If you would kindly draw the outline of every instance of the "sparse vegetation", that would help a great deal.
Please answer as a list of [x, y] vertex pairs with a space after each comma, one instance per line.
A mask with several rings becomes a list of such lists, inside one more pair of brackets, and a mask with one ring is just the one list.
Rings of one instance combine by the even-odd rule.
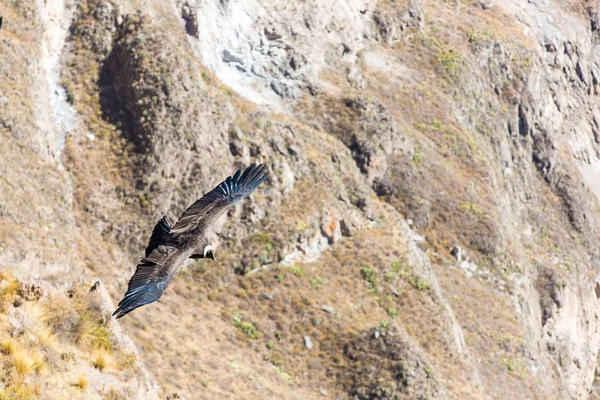
[[460, 55], [455, 50], [451, 49], [444, 50], [440, 49], [438, 53], [437, 58], [438, 62], [442, 65], [445, 78], [455, 78], [459, 73], [459, 67], [461, 59]]
[[323, 284], [323, 279], [320, 277], [315, 277], [313, 278], [309, 278], [309, 281], [311, 285], [314, 289], [320, 289]]
[[391, 271], [386, 272], [384, 279], [388, 282], [393, 283], [398, 278], [404, 280], [410, 284], [411, 286], [419, 291], [425, 291], [429, 289], [429, 285], [426, 280], [423, 279], [416, 276], [413, 269], [410, 265], [406, 265], [400, 260], [394, 260], [391, 267]]
[[483, 212], [476, 204], [472, 203], [462, 203], [459, 207], [461, 211], [465, 212], [466, 213], [471, 213], [479, 215], [483, 214]]
[[30, 357], [33, 364], [33, 369], [37, 372], [43, 371], [46, 367], [46, 360], [44, 355], [40, 352], [34, 349], [30, 349]]
[[360, 269], [360, 272], [362, 277], [368, 284], [369, 291], [373, 294], [377, 294], [378, 293], [377, 284], [377, 276], [375, 271], [371, 269], [364, 267]]
[[58, 341], [52, 330], [52, 328], [44, 324], [41, 324], [36, 327], [35, 334], [39, 345], [43, 347], [50, 348], [56, 347]]
[[84, 375], [80, 375], [78, 378], [72, 385], [78, 388], [83, 391], [87, 390], [88, 386], [89, 386], [89, 382], [85, 376]]
[[94, 316], [93, 312], [88, 310], [83, 312], [80, 317], [75, 333], [76, 337], [76, 342], [81, 343], [86, 343], [90, 345], [94, 348], [99, 348], [110, 349], [110, 345], [109, 332], [106, 327], [100, 324], [98, 317]]
[[293, 275], [301, 277], [306, 275], [302, 267], [295, 265], [291, 265], [288, 267], [290, 271]]
[[136, 367], [137, 359], [134, 353], [130, 352], [125, 352], [119, 351], [116, 356], [116, 368], [119, 370], [125, 370], [130, 369]]
[[237, 328], [246, 336], [252, 339], [256, 339], [259, 337], [259, 333], [255, 326], [250, 322], [244, 321], [244, 317], [242, 313], [238, 312], [234, 314], [232, 321], [233, 325]]
[[15, 350], [12, 354], [12, 362], [15, 369], [17, 373], [21, 376], [23, 376], [33, 372], [34, 368], [34, 364], [32, 360], [27, 352], [19, 349], [20, 350]]
[[527, 378], [527, 367], [523, 360], [519, 359], [515, 360], [511, 358], [503, 358], [502, 363], [506, 368], [510, 375], [512, 375], [522, 380]]
[[11, 297], [17, 294], [19, 290], [20, 286], [18, 281], [13, 277], [7, 274], [0, 273], [0, 300]]
[[111, 388], [108, 392], [103, 398], [102, 400], [120, 400], [122, 399], [122, 395], [113, 388]]
[[45, 365], [45, 361], [43, 356], [38, 352], [34, 350], [28, 351], [24, 349], [20, 348], [16, 348], [11, 355], [12, 355], [12, 363], [18, 375], [24, 376], [36, 371], [41, 371]]
[[386, 311], [389, 316], [394, 319], [397, 318], [398, 314], [398, 312], [394, 309], [390, 307]]
[[38, 398], [35, 390], [31, 387], [21, 383], [15, 384], [0, 390], [0, 400], [33, 400]]
[[378, 325], [377, 330], [381, 332], [385, 332], [389, 327], [389, 323], [386, 321], [380, 321], [382, 322]]
[[411, 284], [412, 284], [414, 288], [420, 291], [424, 291], [429, 289], [429, 286], [427, 282], [421, 279], [413, 279], [415, 280], [411, 280]]
[[104, 348], [100, 348], [94, 352], [92, 358], [93, 356], [93, 363], [94, 367], [102, 371], [108, 367], [111, 361], [111, 357], [107, 350], [106, 351]]
[[423, 157], [423, 155], [421, 149], [418, 147], [416, 147], [414, 151], [413, 158], [412, 158], [415, 163], [422, 161]]
[[481, 42], [485, 42], [493, 40], [494, 36], [494, 35], [491, 31], [486, 29], [486, 30], [481, 31], [476, 29], [473, 29], [468, 35], [468, 39], [470, 43], [476, 44], [480, 44]]
[[[75, 386], [84, 391], [88, 385], [87, 379], [83, 375], [75, 382], [71, 382], [72, 378], [62, 377], [62, 371], [71, 371], [73, 365], [88, 360], [101, 373], [124, 373], [128, 377], [136, 366], [135, 357], [132, 353], [124, 351], [112, 341], [110, 333], [105, 326], [103, 331], [96, 328], [101, 325], [99, 317], [100, 311], [94, 303], [94, 295], [90, 294], [88, 287], [75, 286], [67, 289], [67, 296], [62, 296], [56, 291], [44, 297], [44, 302], [40, 301], [26, 292], [21, 293], [33, 300], [20, 300], [8, 305], [5, 311], [10, 318], [1, 319], [5, 314], [0, 312], [0, 324], [4, 324], [11, 336], [5, 336], [0, 339], [0, 369], [3, 373], [0, 378], [0, 386], [5, 385], [6, 389], [0, 391], [0, 399], [13, 400], [19, 399], [26, 400], [39, 397], [40, 389], [38, 384], [29, 385], [47, 377], [54, 380], [56, 386], [50, 389], [50, 395], [60, 397], [61, 384]], [[20, 286], [22, 290], [36, 290], [37, 283], [29, 281], [28, 286]], [[55, 334], [54, 330], [61, 331], [60, 335]], [[73, 327], [65, 331], [64, 326]]]
[[240, 326], [241, 331], [248, 337], [252, 339], [254, 339], [258, 338], [258, 332], [257, 330], [252, 323], [248, 322], [242, 322]]
[[16, 350], [17, 346], [17, 344], [15, 340], [9, 337], [7, 337], [0, 340], [0, 348], [3, 353], [8, 355], [12, 355]]

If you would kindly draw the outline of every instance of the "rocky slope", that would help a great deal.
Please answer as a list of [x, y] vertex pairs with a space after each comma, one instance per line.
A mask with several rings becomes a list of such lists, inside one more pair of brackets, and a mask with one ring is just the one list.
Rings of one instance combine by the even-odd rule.
[[[53, 379], [74, 396], [166, 397], [175, 393], [184, 398], [413, 398], [588, 398], [596, 395], [600, 289], [599, 262], [600, 131], [598, 86], [600, 82], [600, 23], [597, 4], [592, 1], [532, 0], [444, 2], [422, 0], [255, 2], [53, 0], [32, 5], [12, 0], [0, 6], [5, 23], [0, 33], [0, 135], [0, 265], [23, 282], [33, 277], [65, 291], [82, 281], [88, 287], [100, 277], [106, 290], [104, 307], [86, 305], [95, 294], [72, 298], [73, 323], [48, 325], [63, 347], [75, 347], [76, 360], [21, 374], [5, 349], [5, 398], [14, 378], [34, 396], [54, 398], [37, 383]], [[120, 324], [105, 317], [108, 309], [120, 298], [154, 224], [165, 213], [174, 219], [194, 200], [234, 171], [256, 160], [270, 165], [271, 179], [218, 223], [211, 238], [217, 246], [217, 263], [189, 261], [159, 302], [128, 315]], [[78, 342], [76, 327], [91, 306], [102, 318], [95, 320], [110, 339], [103, 347], [113, 357], [130, 337], [139, 360], [124, 370], [95, 368], [99, 344]], [[76, 390], [69, 383], [69, 367], [81, 363], [90, 385]], [[1, 335], [34, 351], [37, 344], [5, 323]], [[25, 307], [12, 296], [1, 313], [7, 318]], [[50, 358], [52, 349], [35, 350]]]

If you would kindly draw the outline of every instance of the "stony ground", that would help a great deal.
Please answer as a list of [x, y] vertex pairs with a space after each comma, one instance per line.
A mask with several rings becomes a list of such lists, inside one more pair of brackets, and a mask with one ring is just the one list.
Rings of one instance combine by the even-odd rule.
[[[276, 0], [253, 2], [51, 0], [35, 3], [7, 0], [0, 7], [5, 22], [0, 33], [0, 359], [0, 399], [57, 398], [180, 398], [391, 399], [579, 399], [600, 397], [596, 376], [600, 321], [596, 310], [600, 301], [599, 215], [600, 117], [600, 18], [596, 1], [546, 1], [312, 0], [298, 4]], [[175, 220], [189, 204], [236, 170], [255, 161], [269, 164], [270, 180], [218, 222], [212, 235], [218, 261], [188, 261], [162, 298], [116, 322], [108, 316], [124, 292], [154, 224], [164, 213]]]

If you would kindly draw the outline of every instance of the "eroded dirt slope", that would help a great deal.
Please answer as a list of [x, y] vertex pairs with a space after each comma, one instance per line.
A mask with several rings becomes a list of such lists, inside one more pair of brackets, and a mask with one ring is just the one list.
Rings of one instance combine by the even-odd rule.
[[[101, 320], [109, 333], [118, 327], [135, 343], [146, 379], [159, 383], [161, 397], [176, 393], [185, 398], [424, 398], [587, 398], [595, 396], [598, 339], [598, 156], [599, 12], [594, 2], [491, 1], [453, 2], [422, 1], [240, 2], [86, 0], [28, 5], [14, 1], [0, 6], [6, 24], [0, 32], [1, 173], [0, 178], [0, 263], [18, 277], [39, 276], [55, 285], [92, 284], [99, 277], [113, 302], [118, 302], [155, 222], [165, 213], [174, 220], [191, 202], [239, 168], [256, 161], [268, 163], [272, 176], [259, 190], [220, 221], [211, 237], [217, 247], [217, 262], [188, 262], [159, 302], [130, 314], [119, 324]], [[53, 326], [53, 334], [71, 336], [75, 331]], [[27, 384], [52, 371], [32, 371]], [[119, 382], [122, 372], [107, 370]], [[98, 396], [98, 387], [84, 389]]]

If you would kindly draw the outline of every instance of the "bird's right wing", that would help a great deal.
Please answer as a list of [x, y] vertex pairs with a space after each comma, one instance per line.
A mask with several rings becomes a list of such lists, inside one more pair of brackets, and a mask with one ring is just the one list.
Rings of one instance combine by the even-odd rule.
[[250, 195], [268, 176], [267, 166], [262, 164], [260, 165], [253, 165], [245, 169], [243, 173], [239, 170], [201, 198], [186, 210], [170, 232], [174, 236], [190, 233], [206, 232], [212, 225], [228, 208], [232, 206], [240, 200]]
[[151, 252], [159, 246], [168, 244], [170, 237], [169, 233], [171, 229], [171, 225], [166, 215], [159, 220], [159, 221], [154, 228], [151, 235], [148, 246], [145, 250], [145, 257], [148, 257]]
[[169, 273], [168, 267], [163, 262], [166, 258], [176, 250], [174, 247], [159, 245], [137, 265], [135, 273], [131, 278], [128, 285], [128, 289], [123, 299], [121, 300], [117, 309], [112, 315], [118, 318], [122, 317], [137, 308], [150, 303], [154, 302], [160, 298], [170, 282], [172, 277]]

